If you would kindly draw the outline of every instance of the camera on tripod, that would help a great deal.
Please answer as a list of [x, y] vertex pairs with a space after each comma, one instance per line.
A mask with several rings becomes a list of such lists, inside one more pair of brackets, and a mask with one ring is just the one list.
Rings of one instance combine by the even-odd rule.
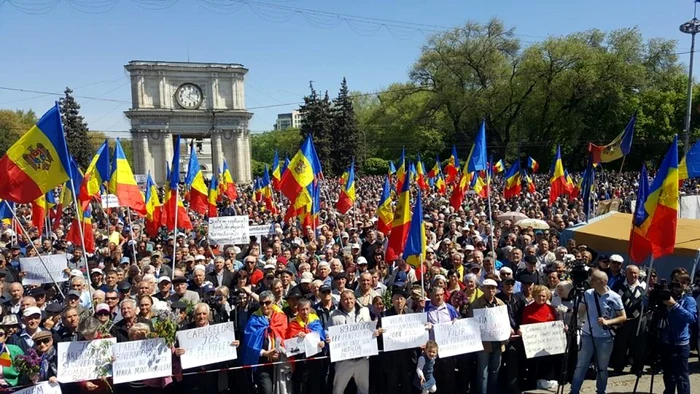
[[571, 266], [570, 277], [572, 281], [574, 288], [575, 289], [580, 292], [584, 291], [588, 286], [588, 277], [589, 279], [588, 268], [583, 260], [575, 260]]
[[664, 301], [668, 301], [672, 296], [672, 292], [668, 283], [666, 279], [662, 279], [654, 285], [649, 295], [649, 307], [651, 311], [662, 306]]

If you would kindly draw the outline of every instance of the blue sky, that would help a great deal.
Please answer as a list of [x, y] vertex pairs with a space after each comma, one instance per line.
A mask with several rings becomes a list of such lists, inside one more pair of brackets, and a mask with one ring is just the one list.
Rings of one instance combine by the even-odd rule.
[[[383, 29], [371, 35], [359, 34], [344, 21], [331, 28], [318, 28], [309, 23], [310, 14], [241, 5], [234, 13], [219, 12], [226, 0], [14, 0], [14, 4], [39, 4], [60, 1], [57, 7], [44, 14], [32, 15], [22, 12], [6, 1], [0, 0], [0, 87], [61, 93], [66, 85], [74, 88], [75, 94], [117, 101], [78, 98], [83, 114], [92, 129], [112, 132], [129, 130], [129, 124], [122, 112], [129, 107], [130, 85], [123, 66], [130, 60], [160, 60], [183, 61], [190, 61], [242, 63], [250, 70], [246, 82], [246, 104], [251, 108], [298, 102], [308, 93], [308, 82], [313, 79], [317, 88], [336, 95], [341, 80], [345, 75], [351, 90], [369, 92], [381, 90], [393, 82], [406, 81], [408, 72], [427, 36], [419, 31], [410, 39], [396, 38]], [[537, 41], [549, 35], [560, 35], [593, 28], [607, 30], [638, 25], [646, 37], [663, 37], [679, 40], [678, 51], [689, 51], [690, 37], [679, 32], [678, 25], [692, 18], [693, 0], [594, 0], [580, 1], [544, 0], [521, 1], [427, 0], [267, 0], [268, 4], [439, 26], [458, 26], [469, 20], [484, 22], [495, 16], [514, 28], [524, 41]], [[0, 108], [46, 110], [58, 96], [0, 89]], [[291, 111], [296, 105], [253, 109], [252, 131], [270, 130], [278, 113]], [[97, 5], [113, 3], [115, 8], [98, 14], [81, 12]], [[171, 7], [160, 10], [144, 9], [142, 3], [174, 3]], [[217, 12], [204, 9], [205, 4], [214, 4]], [[685, 63], [689, 55], [681, 55]], [[355, 30], [364, 28], [355, 23]]]

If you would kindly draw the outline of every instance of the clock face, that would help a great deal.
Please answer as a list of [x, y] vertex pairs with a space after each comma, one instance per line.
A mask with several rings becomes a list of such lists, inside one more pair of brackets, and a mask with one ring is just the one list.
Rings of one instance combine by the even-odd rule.
[[175, 97], [179, 105], [186, 109], [194, 109], [198, 108], [201, 104], [203, 99], [203, 95], [201, 89], [197, 85], [190, 83], [186, 83], [179, 86], [175, 94]]

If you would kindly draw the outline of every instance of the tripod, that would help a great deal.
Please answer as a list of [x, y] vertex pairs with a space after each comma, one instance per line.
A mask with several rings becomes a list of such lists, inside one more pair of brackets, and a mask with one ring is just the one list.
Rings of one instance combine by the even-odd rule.
[[658, 351], [659, 337], [658, 323], [661, 318], [662, 308], [657, 305], [650, 310], [648, 314], [640, 316], [640, 325], [640, 329], [637, 335], [638, 339], [642, 338], [640, 342], [641, 347], [637, 356], [633, 361], [632, 370], [636, 372], [636, 377], [633, 394], [636, 393], [640, 379], [644, 374], [644, 366], [647, 365], [646, 361], [649, 361], [649, 373], [651, 378], [650, 383], [649, 393], [653, 392], [654, 379], [660, 370], [660, 355]]

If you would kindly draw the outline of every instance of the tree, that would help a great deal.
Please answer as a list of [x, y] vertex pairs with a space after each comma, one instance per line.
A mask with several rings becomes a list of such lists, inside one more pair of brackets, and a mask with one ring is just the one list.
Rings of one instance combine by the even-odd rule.
[[14, 111], [10, 110], [0, 110], [0, 157], [4, 155], [9, 147], [13, 145], [24, 133], [32, 128], [38, 120], [36, 115], [32, 110], [26, 111], [18, 110]]
[[355, 160], [356, 167], [361, 169], [363, 164], [365, 155], [362, 140], [354, 110], [352, 101], [350, 97], [346, 79], [343, 78], [338, 96], [333, 102], [332, 114], [334, 127], [332, 135], [332, 141], [334, 149], [333, 159], [334, 163], [333, 173], [342, 174], [349, 166], [352, 160]]
[[335, 159], [332, 155], [333, 141], [333, 120], [331, 110], [331, 102], [326, 90], [325, 95], [322, 99], [314, 88], [312, 82], [310, 82], [310, 95], [304, 97], [304, 103], [300, 107], [300, 111], [303, 115], [302, 125], [300, 132], [302, 139], [311, 134], [314, 142], [315, 148], [321, 164], [326, 166], [323, 172], [327, 172], [331, 175], [335, 174], [334, 169], [338, 167], [335, 163]]
[[283, 162], [285, 157], [291, 158], [298, 151], [302, 141], [299, 130], [297, 129], [288, 129], [284, 130], [278, 130], [261, 133], [251, 134], [251, 153], [253, 159], [259, 162], [266, 163], [271, 166], [272, 164], [275, 150], [278, 150], [279, 159]]
[[94, 150], [89, 137], [89, 130], [87, 124], [79, 113], [80, 108], [72, 94], [73, 92], [70, 88], [66, 87], [65, 92], [65, 97], [60, 99], [60, 107], [67, 144], [70, 153], [82, 168], [87, 168], [94, 154]]

